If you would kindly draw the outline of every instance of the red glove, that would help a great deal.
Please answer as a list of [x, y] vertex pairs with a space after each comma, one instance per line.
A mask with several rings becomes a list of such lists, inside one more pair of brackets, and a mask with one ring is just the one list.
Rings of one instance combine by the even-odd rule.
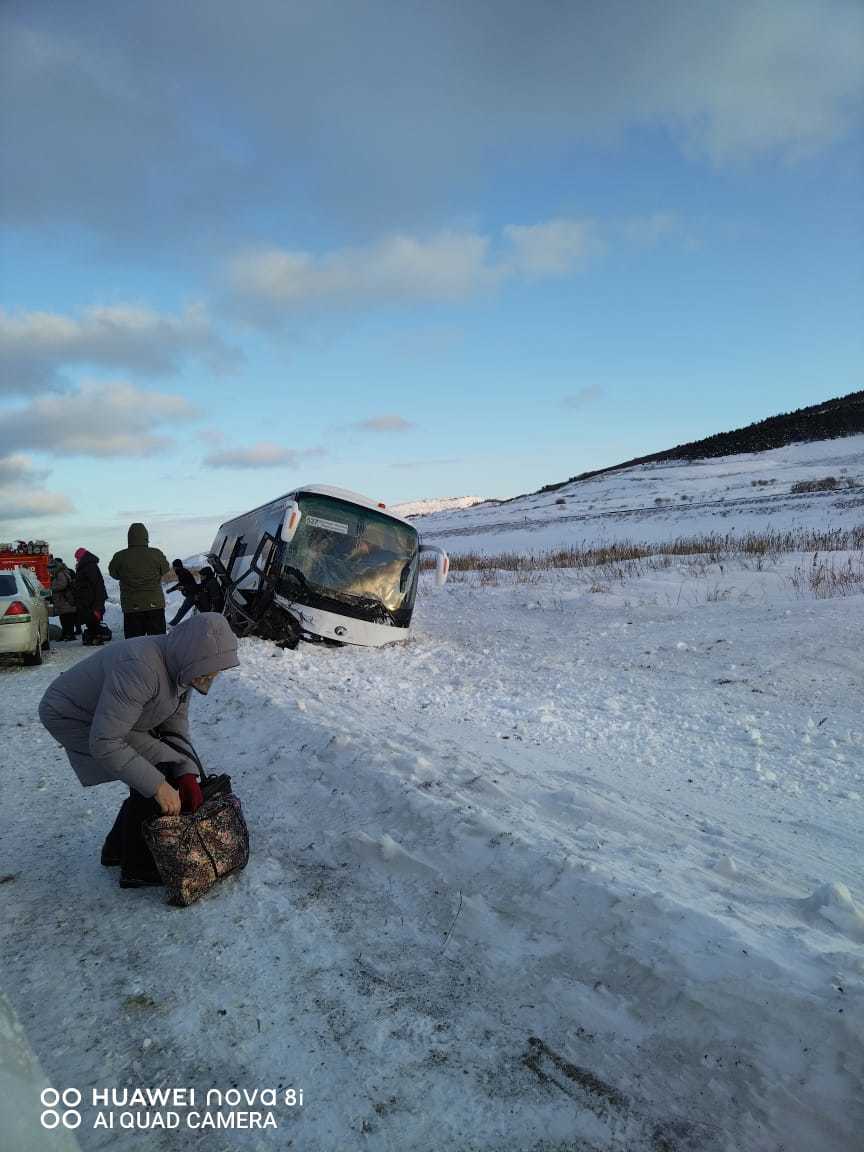
[[193, 814], [205, 801], [197, 778], [191, 774], [184, 774], [175, 780], [175, 785], [179, 793], [181, 802], [181, 811], [185, 814]]
[[104, 615], [104, 611], [94, 610], [93, 615], [96, 620], [101, 623]]

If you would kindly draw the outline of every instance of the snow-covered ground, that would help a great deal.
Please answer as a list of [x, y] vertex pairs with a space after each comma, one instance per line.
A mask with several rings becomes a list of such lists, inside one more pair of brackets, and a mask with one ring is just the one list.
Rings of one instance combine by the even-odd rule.
[[[438, 512], [415, 520], [424, 538], [454, 552], [476, 551], [494, 554], [512, 550], [525, 551], [627, 539], [654, 542], [712, 532], [741, 534], [765, 529], [847, 527], [864, 521], [864, 435], [792, 446], [771, 451], [690, 462], [680, 461], [643, 465], [568, 484], [553, 491], [526, 496], [502, 503], [489, 501], [471, 508]], [[839, 483], [833, 492], [793, 493], [792, 485], [821, 480], [832, 475]]]
[[791, 556], [778, 568], [679, 561], [620, 583], [600, 573], [459, 574], [444, 590], [422, 589], [412, 639], [402, 648], [283, 651], [256, 639], [241, 642], [242, 665], [194, 703], [193, 728], [206, 763], [232, 773], [249, 820], [253, 854], [248, 869], [187, 910], [168, 908], [156, 890], [125, 892], [98, 862], [99, 847], [123, 793], [118, 785], [84, 791], [36, 717], [37, 700], [54, 675], [87, 652], [58, 644], [42, 669], [0, 668], [0, 905], [2, 982], [52, 1083], [62, 1087], [303, 1088], [303, 1107], [277, 1107], [275, 1132], [108, 1132], [81, 1126], [82, 1149], [255, 1149], [542, 1152], [854, 1152], [864, 1130], [864, 871], [864, 720], [861, 712], [863, 596], [823, 600], [797, 596], [789, 577], [804, 558]]

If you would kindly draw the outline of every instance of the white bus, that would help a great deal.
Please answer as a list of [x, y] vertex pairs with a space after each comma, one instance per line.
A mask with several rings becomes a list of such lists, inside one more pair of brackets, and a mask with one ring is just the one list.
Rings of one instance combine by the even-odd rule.
[[386, 506], [353, 492], [329, 486], [309, 485], [295, 490], [220, 526], [208, 557], [226, 593], [225, 613], [238, 634], [255, 634], [292, 643], [301, 638], [375, 647], [407, 638], [416, 596], [421, 553], [437, 553], [436, 582], [441, 587], [447, 578], [450, 560], [442, 549], [421, 543], [416, 527], [409, 521], [386, 510]]

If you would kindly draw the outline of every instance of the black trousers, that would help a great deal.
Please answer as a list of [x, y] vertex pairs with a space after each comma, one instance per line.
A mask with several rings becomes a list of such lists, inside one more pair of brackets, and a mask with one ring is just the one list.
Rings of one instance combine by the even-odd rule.
[[70, 640], [74, 638], [77, 617], [77, 613], [74, 609], [72, 612], [60, 613], [59, 618], [62, 630], [62, 640]]
[[164, 608], [140, 611], [124, 612], [124, 636], [128, 639], [138, 636], [153, 635], [161, 635], [166, 633], [166, 626], [165, 613]]
[[183, 619], [186, 614], [196, 606], [197, 601], [197, 597], [193, 596], [186, 596], [180, 608], [170, 622], [172, 627], [177, 625]]
[[86, 610], [78, 609], [77, 615], [78, 623], [82, 625], [82, 643], [90, 645], [95, 642], [101, 643], [103, 638], [101, 634], [101, 619], [91, 610]]
[[121, 862], [121, 877], [135, 879], [154, 879], [158, 877], [158, 869], [141, 831], [142, 822], [159, 815], [161, 811], [155, 799], [145, 797], [130, 789], [130, 795], [123, 802], [103, 846], [102, 857], [104, 862]]

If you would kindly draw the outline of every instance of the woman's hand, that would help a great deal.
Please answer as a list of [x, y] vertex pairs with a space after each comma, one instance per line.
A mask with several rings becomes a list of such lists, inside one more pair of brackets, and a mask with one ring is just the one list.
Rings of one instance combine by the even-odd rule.
[[161, 810], [164, 815], [178, 815], [181, 811], [181, 800], [178, 791], [164, 779], [155, 792], [154, 797]]

